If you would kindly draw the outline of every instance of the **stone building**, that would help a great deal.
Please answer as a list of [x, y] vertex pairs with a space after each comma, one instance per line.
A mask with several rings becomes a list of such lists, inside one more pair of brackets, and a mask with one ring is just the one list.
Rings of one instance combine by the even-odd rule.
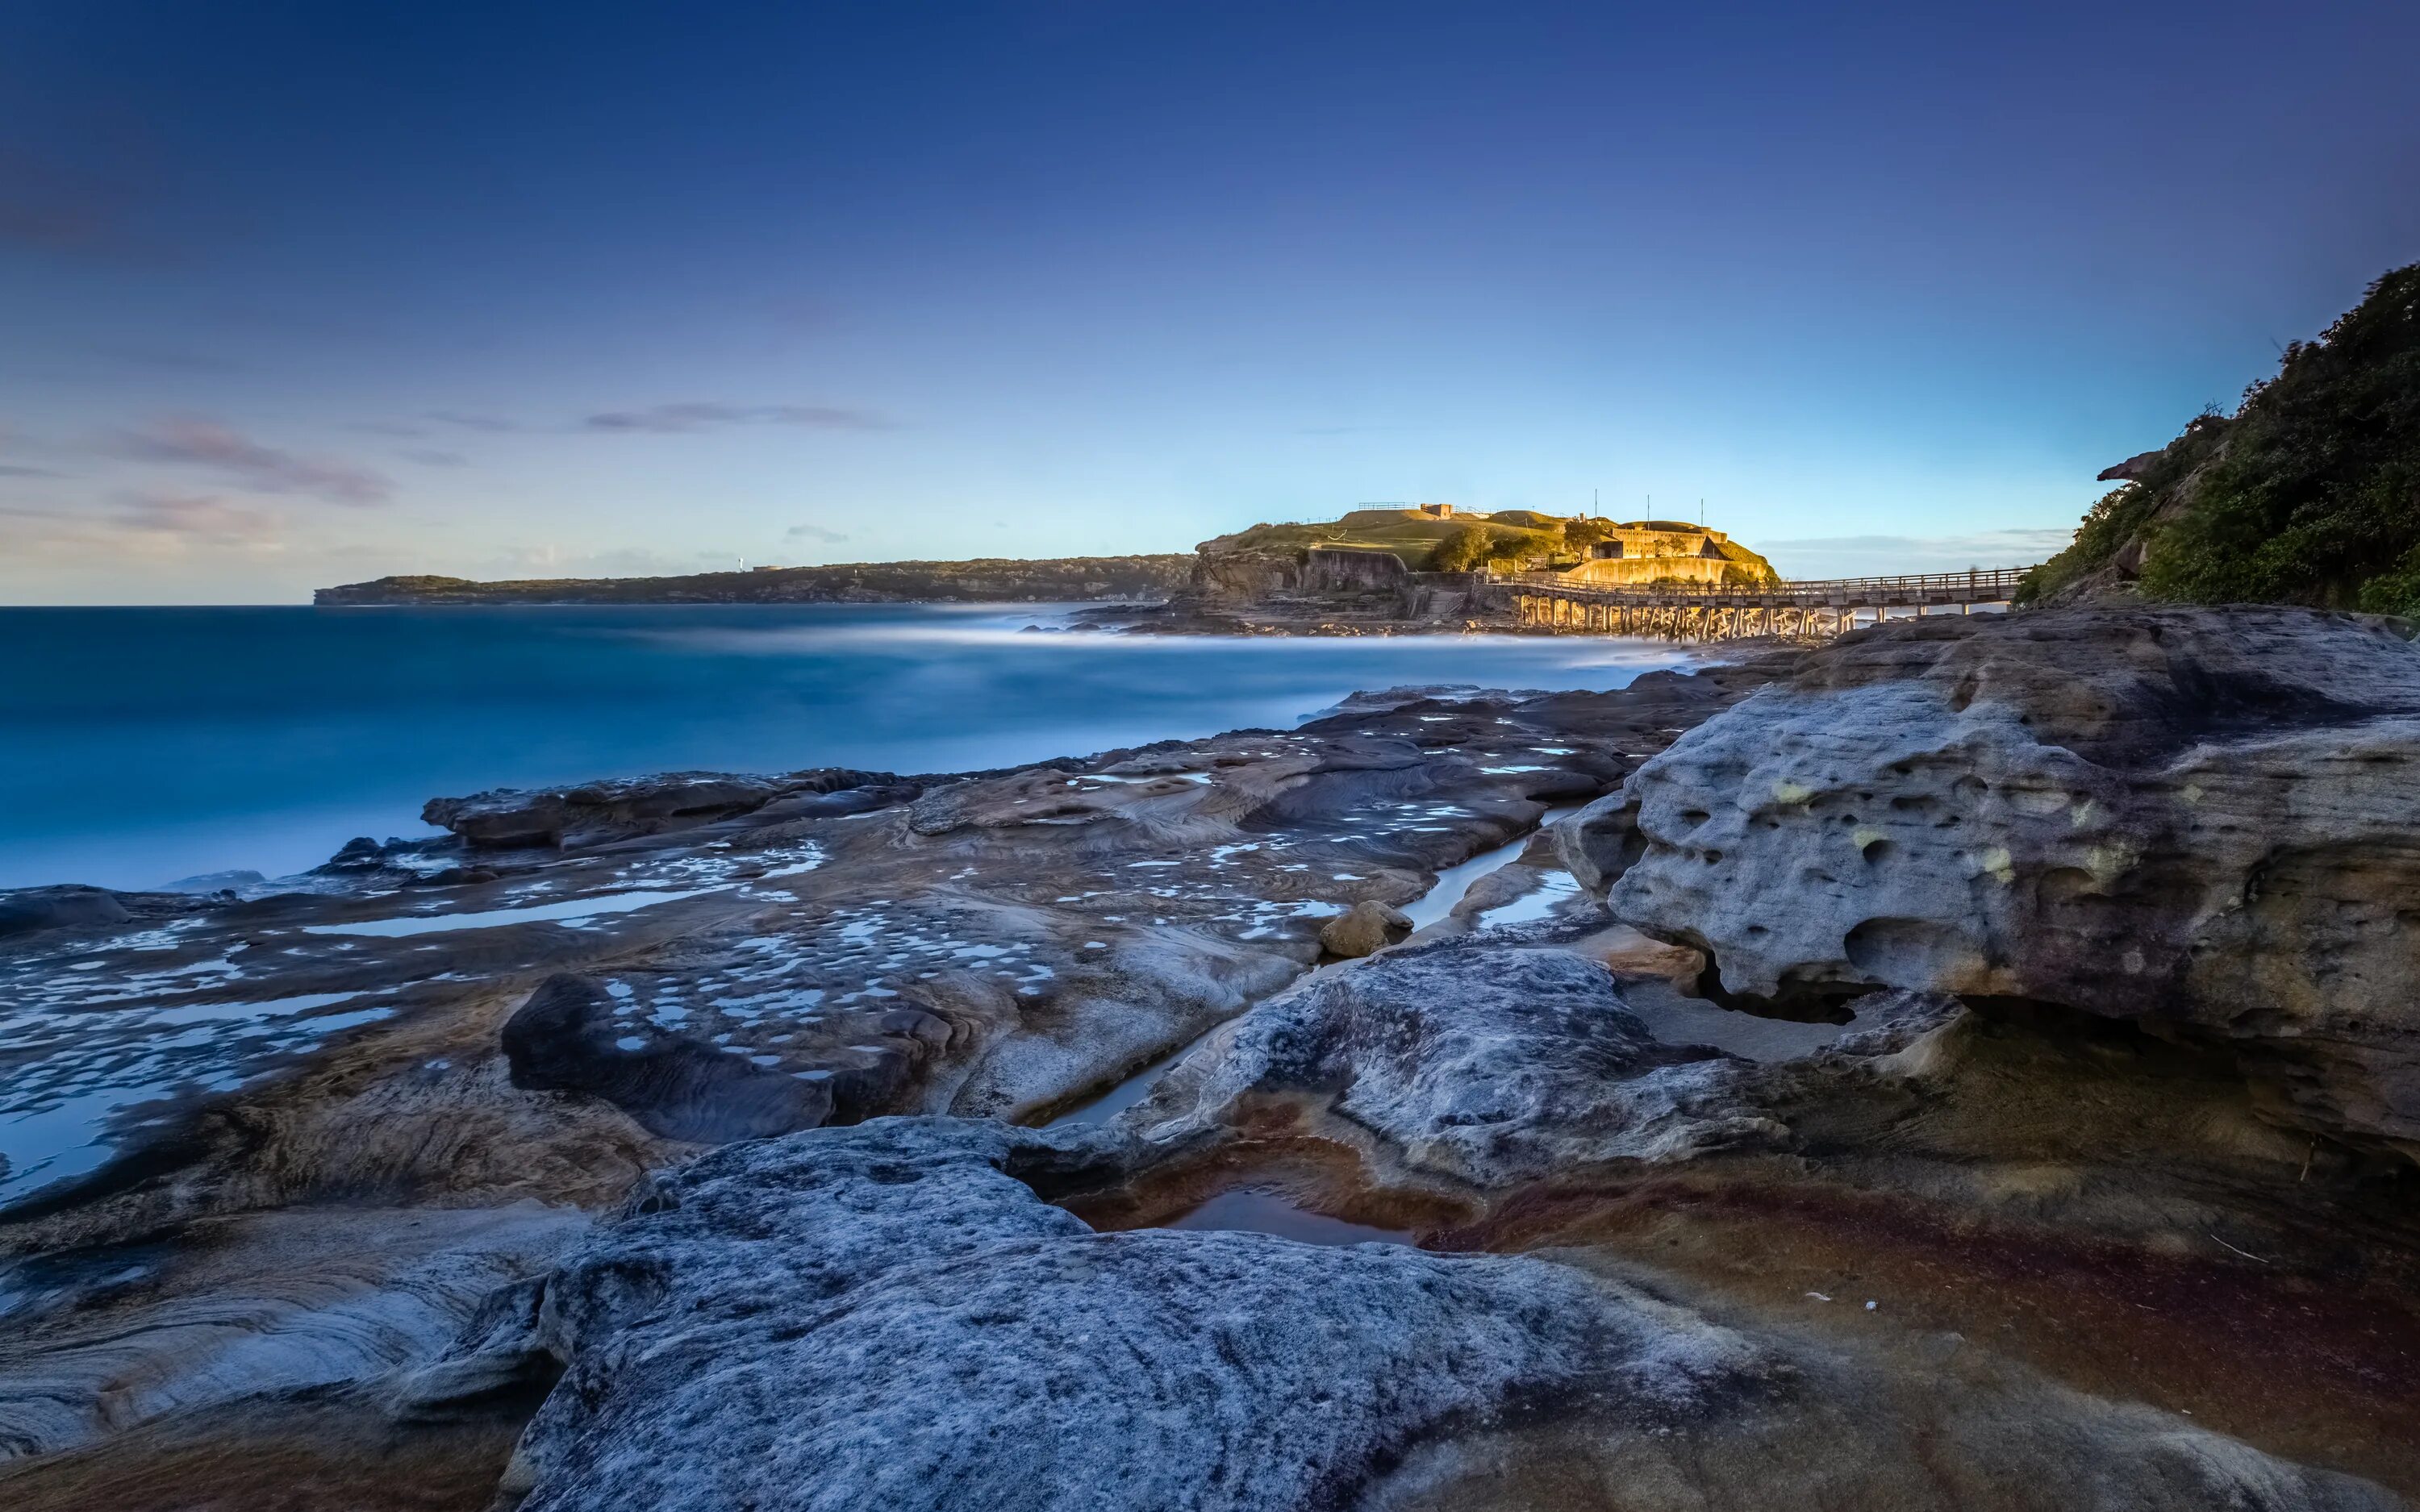
[[1575, 582], [1642, 584], [1667, 580], [1711, 583], [1724, 582], [1727, 569], [1740, 561], [1722, 548], [1728, 540], [1726, 533], [1685, 522], [1649, 520], [1616, 524], [1608, 536], [1592, 544], [1590, 557], [1564, 575]]

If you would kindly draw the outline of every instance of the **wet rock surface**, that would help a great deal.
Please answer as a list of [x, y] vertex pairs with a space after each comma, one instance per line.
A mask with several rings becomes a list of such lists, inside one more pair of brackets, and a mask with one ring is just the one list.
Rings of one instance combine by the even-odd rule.
[[[2420, 1239], [2399, 1117], [2395, 763], [2411, 649], [2324, 617], [2245, 617], [2237, 628], [2121, 614], [2092, 629], [2049, 614], [1898, 626], [1600, 696], [1412, 687], [1357, 696], [1309, 723], [954, 777], [672, 778], [459, 799], [456, 836], [355, 845], [309, 876], [156, 894], [0, 895], [42, 921], [0, 943], [0, 1504], [29, 1508], [2387, 1508], [2420, 1490]], [[2075, 917], [2003, 880], [2141, 842]], [[2156, 882], [2192, 859], [2257, 873], [2231, 912], [2192, 914]], [[1879, 931], [1844, 938], [1873, 918], [1931, 920], [1982, 943], [1983, 975]], [[1357, 915], [1379, 925], [1362, 956], [1323, 938]]]
[[[589, 843], [752, 812], [782, 799], [803, 798], [792, 810], [844, 814], [915, 797], [918, 788], [891, 775], [824, 767], [776, 778], [679, 772], [640, 779], [594, 782], [560, 790], [496, 790], [466, 797], [432, 799], [424, 809], [423, 822], [448, 830], [474, 846], [501, 847]], [[862, 795], [856, 805], [812, 802], [845, 792]]]
[[[527, 1509], [705, 1506], [1156, 1509], [1577, 1504], [1506, 1493], [1535, 1470], [1539, 1439], [1564, 1437], [1555, 1473], [1641, 1508], [1769, 1506], [1776, 1484], [1808, 1485], [1857, 1505], [1920, 1505], [1972, 1492], [1971, 1504], [2055, 1507], [2393, 1507], [2395, 1498], [2357, 1480], [2297, 1468], [2165, 1414], [2087, 1400], [2021, 1376], [1943, 1375], [1927, 1403], [1877, 1415], [1867, 1371], [1819, 1348], [1750, 1338], [1620, 1282], [1538, 1258], [1430, 1255], [1400, 1245], [1313, 1246], [1248, 1233], [1092, 1232], [1017, 1178], [1021, 1156], [1053, 1137], [953, 1120], [884, 1120], [727, 1149], [659, 1183], [640, 1207], [548, 1278], [527, 1330], [479, 1338], [488, 1354], [551, 1353], [566, 1370], [504, 1475], [504, 1500]], [[1037, 1163], [1064, 1160], [1064, 1135]]]
[[552, 1262], [589, 1221], [576, 1210], [526, 1203], [492, 1209], [369, 1210], [262, 1213], [188, 1226], [167, 1238], [23, 1260], [0, 1271], [0, 1459], [73, 1448], [160, 1417], [257, 1398], [279, 1400], [375, 1382], [442, 1355], [496, 1289]]
[[860, 1128], [731, 1149], [694, 1165], [653, 1196], [660, 1211], [628, 1220], [547, 1282], [540, 1343], [567, 1360], [566, 1379], [526, 1435], [515, 1477], [532, 1488], [524, 1508], [714, 1505], [1255, 1508], [1301, 1504], [1345, 1491], [1394, 1445], [1456, 1419], [1494, 1417], [1542, 1393], [1599, 1395], [1650, 1426], [1744, 1383], [1759, 1363], [1743, 1342], [1637, 1299], [1627, 1308], [1572, 1271], [1519, 1258], [1445, 1259], [1397, 1246], [1323, 1250], [1249, 1234], [1094, 1234], [1011, 1175], [1021, 1135], [993, 1125], [886, 1120]]
[[[1524, 832], [1566, 791], [1604, 791], [1660, 735], [1621, 706], [1583, 698], [1476, 699], [1464, 692], [1341, 713], [1295, 731], [1245, 733], [958, 779], [821, 771], [765, 779], [666, 778], [433, 804], [472, 839], [355, 845], [322, 872], [242, 894], [132, 896], [50, 888], [0, 902], [45, 923], [0, 947], [0, 1210], [69, 1201], [92, 1183], [130, 1189], [115, 1220], [85, 1205], [75, 1240], [104, 1238], [150, 1203], [181, 1208], [225, 1181], [211, 1108], [300, 1100], [324, 1128], [330, 1107], [393, 1103], [381, 1146], [447, 1152], [427, 1170], [382, 1169], [386, 1190], [459, 1186], [450, 1131], [466, 1105], [525, 1119], [528, 1099], [497, 1099], [491, 1067], [503, 1025], [539, 985], [566, 975], [511, 1035], [520, 1091], [619, 1106], [654, 1137], [696, 1142], [905, 1110], [1023, 1117], [1069, 1100], [1186, 1042], [1306, 968], [1323, 925], [1365, 901], [1388, 906], [1418, 896], [1436, 872]], [[354, 1150], [278, 1151], [281, 1186], [307, 1188], [309, 1167], [350, 1165]], [[1731, 674], [1685, 685], [1682, 702], [1720, 702], [1751, 679]], [[340, 1065], [375, 1085], [304, 1086]]]
[[1608, 969], [1575, 953], [1463, 938], [1390, 953], [1361, 964], [1326, 971], [1218, 1030], [1121, 1123], [1159, 1144], [1251, 1125], [1255, 1103], [1273, 1097], [1311, 1096], [1327, 1115], [1377, 1135], [1406, 1166], [1493, 1188], [1602, 1162], [1681, 1160], [1716, 1147], [1772, 1139], [1784, 1132], [1742, 1095], [1744, 1063], [1710, 1046], [1661, 1042], [1628, 1007]]

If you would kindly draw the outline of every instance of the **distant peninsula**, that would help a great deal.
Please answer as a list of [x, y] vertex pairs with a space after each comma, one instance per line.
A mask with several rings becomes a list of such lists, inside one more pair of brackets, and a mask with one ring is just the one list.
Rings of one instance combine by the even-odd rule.
[[817, 565], [657, 577], [477, 581], [443, 576], [396, 576], [315, 591], [314, 603], [319, 607], [751, 603], [1048, 602], [1166, 599], [1187, 584], [1196, 559], [1188, 553], [1032, 560], [989, 559]]
[[[1327, 522], [1262, 525], [1199, 544], [1195, 552], [1101, 557], [867, 563], [651, 577], [481, 581], [430, 575], [394, 576], [314, 592], [319, 607], [664, 604], [1125, 602], [1164, 605], [1192, 630], [1304, 630], [1340, 615], [1431, 629], [1480, 610], [1471, 592], [1482, 569], [1558, 571], [1590, 583], [1706, 582], [1752, 586], [1779, 580], [1765, 559], [1717, 531], [1686, 522], [1558, 517], [1522, 510], [1471, 513], [1445, 503], [1363, 506]], [[1266, 623], [1230, 623], [1239, 609], [1273, 611]], [[1135, 628], [1178, 629], [1165, 615]]]

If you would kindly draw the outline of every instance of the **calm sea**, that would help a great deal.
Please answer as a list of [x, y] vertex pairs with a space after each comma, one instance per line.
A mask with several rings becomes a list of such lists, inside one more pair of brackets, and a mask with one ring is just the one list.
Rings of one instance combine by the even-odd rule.
[[0, 609], [0, 887], [70, 881], [137, 889], [227, 870], [283, 875], [320, 863], [351, 836], [427, 835], [416, 813], [428, 796], [682, 768], [771, 772], [829, 764], [918, 773], [979, 768], [1249, 726], [1290, 726], [1355, 691], [1417, 682], [1602, 690], [1683, 657], [1664, 645], [1613, 640], [1455, 637], [1345, 640], [1145, 638], [1027, 630], [1065, 624], [1063, 608], [736, 606], [607, 609], [318, 609], [303, 608]]

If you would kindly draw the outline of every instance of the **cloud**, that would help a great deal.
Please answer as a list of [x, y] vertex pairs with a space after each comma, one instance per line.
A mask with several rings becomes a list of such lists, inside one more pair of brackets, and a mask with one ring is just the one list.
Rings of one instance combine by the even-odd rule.
[[848, 535], [812, 524], [799, 524], [790, 528], [783, 533], [790, 538], [809, 539], [827, 544], [840, 544], [850, 540]]
[[519, 422], [507, 417], [473, 411], [448, 410], [427, 411], [426, 418], [446, 424], [485, 433], [515, 433], [526, 428]]
[[118, 496], [119, 510], [110, 522], [126, 531], [178, 537], [208, 545], [255, 547], [278, 545], [284, 530], [283, 517], [268, 511], [234, 504], [215, 496], [163, 494], [135, 491]]
[[582, 424], [585, 430], [616, 433], [684, 434], [732, 425], [772, 424], [812, 429], [846, 430], [879, 430], [892, 428], [890, 421], [870, 412], [834, 407], [789, 405], [744, 406], [707, 402], [687, 402], [593, 414]]
[[115, 495], [106, 513], [72, 512], [57, 508], [0, 506], [0, 538], [13, 554], [70, 562], [116, 558], [170, 559], [198, 549], [262, 554], [283, 552], [287, 547], [285, 520], [275, 513], [212, 496], [135, 491]]
[[429, 448], [413, 448], [401, 451], [398, 455], [406, 460], [426, 466], [444, 468], [459, 468], [469, 466], [469, 459], [459, 453]]
[[200, 374], [226, 374], [240, 370], [242, 364], [229, 358], [178, 347], [138, 345], [118, 345], [95, 347], [95, 354], [107, 362], [122, 366], [171, 373]]
[[[65, 478], [70, 475], [51, 468], [22, 463], [0, 463], [0, 478], [45, 480]], [[0, 423], [0, 452], [16, 451], [22, 454], [27, 448], [9, 425]], [[39, 455], [54, 449], [37, 445], [34, 450]]]
[[305, 457], [265, 446], [213, 422], [194, 417], [174, 417], [142, 429], [116, 433], [101, 448], [109, 455], [149, 463], [197, 466], [216, 472], [249, 491], [273, 494], [299, 493], [347, 505], [370, 505], [385, 501], [393, 493], [389, 480], [371, 471], [338, 459]]
[[[750, 405], [698, 401], [661, 404], [591, 413], [564, 426], [529, 424], [511, 416], [474, 410], [448, 409], [426, 411], [420, 419], [442, 425], [488, 434], [527, 434], [568, 431], [597, 434], [690, 434], [730, 426], [772, 425], [804, 429], [874, 431], [896, 428], [893, 422], [875, 412], [840, 407], [783, 404]], [[368, 422], [349, 428], [365, 433], [409, 437], [427, 434], [416, 425]]]
[[63, 162], [37, 159], [24, 151], [0, 145], [0, 241], [47, 252], [86, 253], [110, 248], [117, 239], [129, 194], [125, 186], [90, 171], [71, 168]]
[[566, 549], [550, 545], [510, 547], [473, 567], [473, 576], [500, 578], [586, 578], [677, 576], [735, 568], [737, 558], [716, 550], [675, 554], [646, 548]]

